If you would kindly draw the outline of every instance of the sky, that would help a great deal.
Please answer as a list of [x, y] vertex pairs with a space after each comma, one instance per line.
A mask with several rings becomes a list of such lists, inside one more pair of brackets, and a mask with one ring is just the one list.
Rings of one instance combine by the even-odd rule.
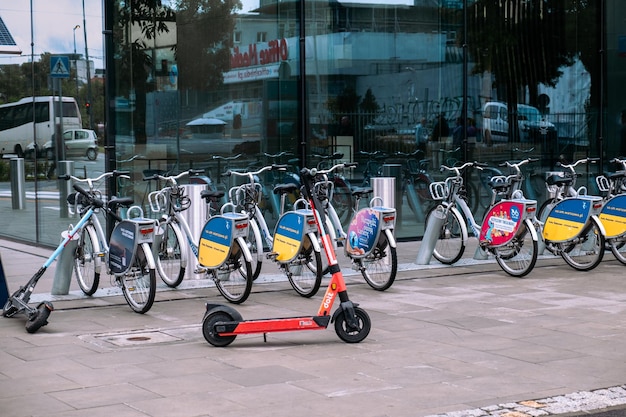
[[[76, 42], [76, 52], [85, 56], [85, 34], [84, 30], [86, 26], [88, 51], [89, 57], [94, 63], [95, 68], [104, 68], [104, 51], [102, 31], [103, 24], [102, 15], [102, 5], [104, 0], [0, 0], [0, 15], [22, 52], [22, 56], [0, 55], [0, 65], [9, 64], [19, 64], [30, 61], [31, 53], [31, 2], [33, 11], [32, 15], [34, 26], [33, 37], [35, 61], [38, 61], [41, 53], [48, 52], [54, 54], [71, 54], [74, 50], [74, 34]], [[241, 0], [244, 6], [243, 11], [248, 11], [258, 6], [258, 0]], [[83, 1], [85, 8], [85, 25], [83, 21]], [[81, 25], [78, 29], [74, 30], [75, 25]]]

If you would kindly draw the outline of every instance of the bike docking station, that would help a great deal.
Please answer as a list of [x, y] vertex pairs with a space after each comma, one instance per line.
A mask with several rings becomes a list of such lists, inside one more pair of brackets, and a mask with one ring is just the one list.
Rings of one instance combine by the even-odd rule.
[[[349, 299], [345, 282], [336, 257], [331, 239], [328, 233], [324, 231], [325, 216], [320, 203], [311, 191], [313, 180], [318, 170], [305, 168], [300, 172], [304, 187], [304, 194], [308, 199], [313, 212], [318, 231], [322, 238], [323, 248], [328, 261], [328, 265], [331, 278], [316, 315], [312, 316], [305, 316], [244, 320], [237, 310], [227, 305], [213, 304], [207, 303], [202, 325], [203, 337], [212, 345], [218, 347], [224, 347], [232, 343], [239, 334], [263, 334], [263, 340], [267, 342], [267, 333], [307, 330], [319, 330], [326, 329], [330, 323], [334, 322], [335, 331], [341, 340], [348, 343], [358, 343], [366, 338], [371, 328], [371, 322], [368, 314]], [[207, 224], [202, 235], [208, 241], [215, 239]], [[331, 312], [334, 302], [338, 297], [341, 304], [331, 317]], [[209, 247], [201, 239], [201, 246], [200, 251]], [[228, 251], [228, 247], [223, 250]]]

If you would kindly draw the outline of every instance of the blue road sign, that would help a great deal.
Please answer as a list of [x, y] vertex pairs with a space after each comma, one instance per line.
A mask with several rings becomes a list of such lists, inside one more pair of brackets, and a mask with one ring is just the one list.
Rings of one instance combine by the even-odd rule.
[[50, 61], [50, 76], [53, 78], [69, 78], [70, 74], [69, 56], [51, 56]]

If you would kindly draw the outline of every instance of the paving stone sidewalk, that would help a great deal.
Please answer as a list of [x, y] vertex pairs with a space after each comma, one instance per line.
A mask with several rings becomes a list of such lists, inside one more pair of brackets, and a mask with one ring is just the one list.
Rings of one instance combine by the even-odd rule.
[[[510, 278], [492, 261], [465, 260], [455, 267], [413, 264], [418, 244], [408, 241], [400, 246], [401, 269], [396, 283], [387, 292], [374, 291], [341, 259], [351, 298], [367, 311], [372, 320], [372, 332], [361, 344], [344, 344], [330, 327], [324, 331], [278, 333], [240, 336], [227, 348], [213, 348], [202, 338], [201, 323], [205, 302], [225, 303], [213, 286], [203, 280], [185, 281], [180, 289], [170, 290], [161, 284], [154, 307], [145, 315], [134, 314], [103, 276], [103, 288], [93, 297], [82, 297], [73, 281], [68, 296], [53, 296], [49, 293], [55, 271], [52, 267], [38, 287], [34, 299], [50, 299], [56, 304], [48, 325], [35, 334], [26, 334], [23, 317], [0, 318], [0, 414], [4, 417], [44, 416], [48, 417], [107, 416], [125, 417], [282, 416], [370, 416], [374, 417], [475, 416], [522, 417], [552, 415], [586, 415], [626, 404], [626, 356], [624, 267], [609, 254], [597, 269], [588, 273], [575, 272], [559, 258], [543, 257], [534, 271], [525, 279]], [[285, 280], [275, 279], [277, 267], [269, 265], [246, 303], [235, 307], [245, 319], [309, 315], [318, 309], [322, 293], [308, 300], [297, 296]], [[0, 240], [0, 255], [11, 290], [27, 280], [52, 251]]]

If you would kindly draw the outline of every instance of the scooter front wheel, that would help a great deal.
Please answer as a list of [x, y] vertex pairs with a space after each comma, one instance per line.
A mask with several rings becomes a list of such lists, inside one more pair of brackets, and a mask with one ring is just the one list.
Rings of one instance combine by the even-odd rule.
[[371, 321], [366, 311], [355, 306], [354, 310], [357, 322], [356, 324], [356, 328], [352, 328], [347, 321], [345, 309], [338, 313], [335, 319], [335, 330], [340, 339], [347, 343], [358, 343], [364, 340], [368, 335], [371, 329]]
[[50, 315], [53, 308], [51, 303], [41, 302], [34, 313], [28, 319], [26, 323], [26, 329], [28, 333], [35, 333], [39, 329], [44, 326], [48, 324], [47, 320]]

